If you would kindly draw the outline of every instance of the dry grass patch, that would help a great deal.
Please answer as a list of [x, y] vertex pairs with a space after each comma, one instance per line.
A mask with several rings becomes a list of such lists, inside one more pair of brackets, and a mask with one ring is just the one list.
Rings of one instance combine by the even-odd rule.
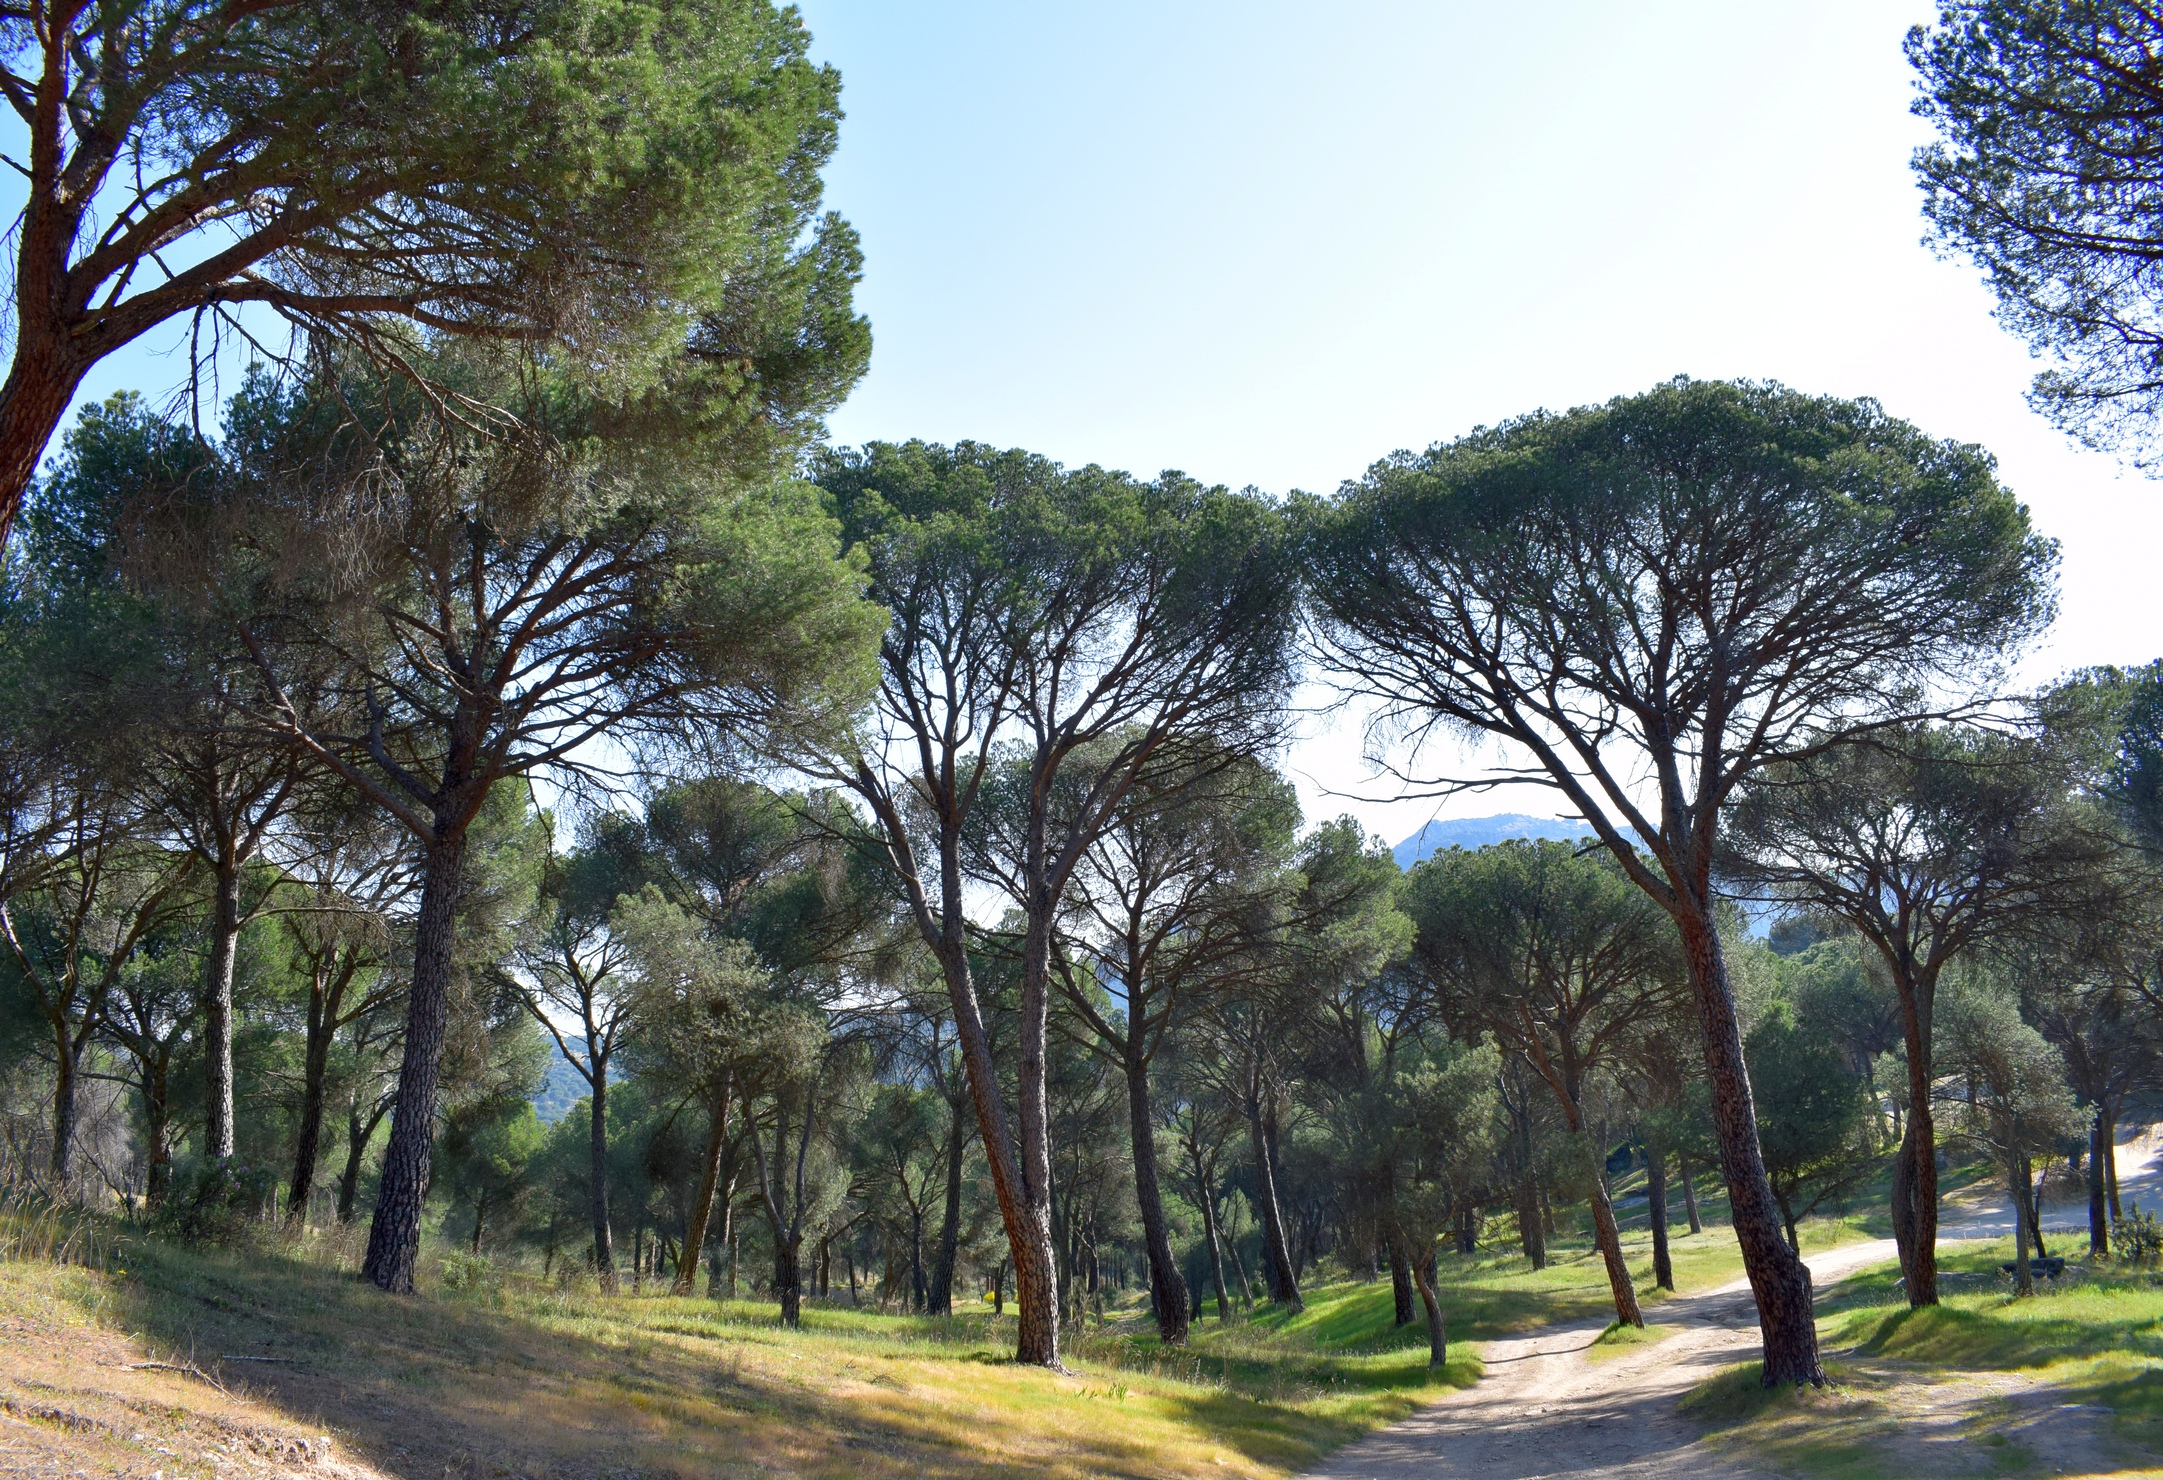
[[[933, 1321], [808, 1305], [802, 1331], [779, 1327], [770, 1305], [656, 1297], [606, 1299], [511, 1275], [480, 1280], [465, 1291], [394, 1300], [325, 1262], [270, 1253], [196, 1252], [134, 1238], [116, 1241], [103, 1269], [0, 1260], [0, 1311], [36, 1310], [43, 1329], [67, 1325], [124, 1351], [190, 1354], [205, 1378], [154, 1373], [171, 1412], [139, 1414], [154, 1451], [229, 1399], [298, 1433], [332, 1434], [338, 1452], [396, 1476], [749, 1476], [779, 1473], [864, 1480], [1022, 1474], [1055, 1477], [1284, 1476], [1478, 1372], [1469, 1352], [1438, 1382], [1409, 1353], [1333, 1354], [1279, 1339], [1272, 1350], [1161, 1352], [1114, 1326], [1076, 1342], [1072, 1376], [1013, 1366], [1011, 1316]], [[35, 1339], [14, 1319], [0, 1335], [0, 1361], [12, 1374]], [[84, 1394], [123, 1399], [110, 1365], [86, 1372]], [[102, 1473], [134, 1475], [117, 1450]]]

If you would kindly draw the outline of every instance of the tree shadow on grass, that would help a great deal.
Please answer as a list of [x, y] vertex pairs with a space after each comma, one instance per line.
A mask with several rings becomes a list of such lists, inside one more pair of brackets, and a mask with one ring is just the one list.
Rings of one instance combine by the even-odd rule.
[[[112, 1313], [143, 1339], [300, 1418], [327, 1425], [379, 1468], [401, 1476], [638, 1472], [695, 1475], [783, 1472], [864, 1480], [943, 1480], [1002, 1473], [1060, 1476], [1164, 1474], [1153, 1447], [1163, 1428], [1115, 1422], [1083, 1401], [1101, 1396], [1052, 1375], [985, 1360], [986, 1321], [868, 1323], [864, 1318], [808, 1309], [805, 1333], [698, 1301], [555, 1301], [533, 1294], [389, 1297], [351, 1276], [281, 1256], [186, 1250], [147, 1241], [129, 1249]], [[1132, 1410], [1210, 1426], [1209, 1439], [1258, 1461], [1295, 1468], [1420, 1400], [1424, 1371], [1353, 1359], [1266, 1364], [1229, 1374], [1230, 1390], [1157, 1383]]]

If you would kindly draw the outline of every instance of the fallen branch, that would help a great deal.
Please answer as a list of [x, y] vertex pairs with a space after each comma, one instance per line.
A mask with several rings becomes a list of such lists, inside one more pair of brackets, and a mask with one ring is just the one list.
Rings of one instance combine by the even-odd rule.
[[150, 1361], [123, 1365], [128, 1370], [159, 1370], [176, 1372], [196, 1377], [206, 1382], [223, 1393], [229, 1392], [216, 1378], [192, 1365]]

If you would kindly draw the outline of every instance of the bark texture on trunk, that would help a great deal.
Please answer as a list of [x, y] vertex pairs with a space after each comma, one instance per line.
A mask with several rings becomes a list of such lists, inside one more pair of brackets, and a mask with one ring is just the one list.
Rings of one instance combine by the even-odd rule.
[[144, 1105], [148, 1164], [146, 1168], [146, 1201], [161, 1202], [169, 1191], [173, 1150], [168, 1073], [166, 1066], [161, 1064], [145, 1076]]
[[2041, 1225], [2040, 1187], [2033, 1170], [2032, 1160], [2026, 1153], [2020, 1157], [2020, 1191], [2028, 1206], [2030, 1235], [2036, 1256], [2040, 1258], [2049, 1258]]
[[337, 1202], [337, 1219], [342, 1224], [350, 1224], [355, 1216], [359, 1180], [367, 1148], [386, 1111], [386, 1106], [379, 1102], [366, 1117], [361, 1116], [357, 1103], [348, 1112], [348, 1139], [345, 1163], [340, 1179]]
[[1189, 1292], [1170, 1245], [1159, 1180], [1147, 1060], [1140, 1056], [1137, 1044], [1139, 1033], [1130, 1031], [1125, 1068], [1128, 1091], [1131, 1142], [1138, 1207], [1142, 1219], [1159, 1335], [1166, 1345], [1184, 1345], [1189, 1333]]
[[[0, 391], [0, 548], [4, 546], [25, 493], [34, 478], [43, 453], [89, 367], [58, 347], [66, 342], [67, 328], [46, 318], [52, 306], [28, 279], [18, 285], [19, 341], [9, 374]], [[49, 325], [44, 333], [29, 337], [23, 331], [42, 320]]]
[[2120, 1200], [2115, 1154], [2115, 1114], [2107, 1114], [2104, 1126], [2104, 1161], [2107, 1205], [2112, 1224], [2119, 1222], [2123, 1216]]
[[801, 1280], [799, 1251], [800, 1239], [796, 1236], [783, 1236], [776, 1239], [775, 1282], [782, 1324], [792, 1327], [800, 1326]]
[[969, 1141], [969, 1126], [965, 1102], [957, 1101], [950, 1106], [950, 1122], [946, 1153], [946, 1180], [943, 1211], [938, 1244], [932, 1271], [928, 1299], [930, 1314], [944, 1316], [953, 1314], [953, 1285], [957, 1262], [962, 1205], [964, 1159]]
[[2104, 1112], [2099, 1104], [2091, 1121], [2087, 1178], [2089, 1232], [2091, 1257], [2108, 1257], [2109, 1239], [2103, 1171]]
[[695, 1293], [698, 1262], [706, 1242], [706, 1236], [720, 1181], [721, 1165], [727, 1140], [728, 1108], [733, 1092], [732, 1086], [725, 1084], [709, 1100], [709, 1132], [701, 1164], [701, 1180], [689, 1213], [683, 1245], [678, 1261], [672, 1295], [688, 1298]]
[[79, 1061], [77, 1046], [63, 1029], [57, 1033], [52, 1132], [49, 1165], [56, 1195], [65, 1198], [72, 1169], [72, 1151], [77, 1115]]
[[1596, 1166], [1592, 1173], [1590, 1198], [1597, 1241], [1609, 1281], [1618, 1322], [1642, 1329], [1644, 1320], [1635, 1295], [1633, 1282], [1620, 1248], [1619, 1233], [1602, 1170]]
[[1911, 1308], [1938, 1304], [1937, 1271], [1935, 1252], [1938, 1224], [1938, 1188], [1934, 1115], [1927, 1106], [1910, 1111], [1901, 1162], [1895, 1169], [1893, 1218], [1896, 1241], [1902, 1248], [1903, 1277]]
[[1272, 1142], [1265, 1120], [1266, 1112], [1258, 1085], [1250, 1085], [1246, 1106], [1258, 1191], [1259, 1212], [1264, 1231], [1264, 1252], [1270, 1299], [1297, 1314], [1305, 1308], [1291, 1260], [1277, 1193]]
[[1786, 1244], [1758, 1140], [1755, 1111], [1736, 1012], [1709, 900], [1700, 900], [1677, 915], [1700, 1016], [1715, 1133], [1729, 1199], [1731, 1220], [1758, 1309], [1763, 1340], [1763, 1382], [1767, 1386], [1825, 1383], [1818, 1350], [1809, 1270]]
[[601, 1293], [614, 1296], [620, 1289], [613, 1257], [611, 1193], [608, 1158], [607, 1093], [607, 1068], [605, 1058], [594, 1057], [589, 1104], [589, 1176], [593, 1266]]
[[319, 994], [312, 993], [304, 1047], [302, 1098], [294, 1159], [287, 1199], [287, 1218], [296, 1223], [304, 1223], [318, 1162], [325, 1101], [328, 1060], [334, 1031]]
[[1413, 1305], [1414, 1292], [1409, 1260], [1394, 1240], [1390, 1241], [1387, 1253], [1392, 1284], [1393, 1306], [1393, 1327], [1400, 1328], [1410, 1324], [1416, 1318]]
[[1051, 989], [1051, 933], [1061, 894], [1050, 878], [1042, 797], [1032, 799], [1023, 848], [1026, 926], [1023, 939], [1020, 1010], [1017, 1016], [1016, 1097], [1019, 1172], [1010, 1237], [1014, 1239], [1016, 1292], [1019, 1306], [1018, 1361], [1060, 1369], [1058, 1277], [1052, 1214], [1053, 1185], [1048, 1096], [1048, 1012]]
[[1220, 1230], [1213, 1193], [1204, 1174], [1197, 1178], [1198, 1197], [1204, 1222], [1204, 1231], [1210, 1275], [1218, 1309], [1220, 1324], [1229, 1323], [1230, 1309], [1224, 1270], [1224, 1262]]
[[1527, 1172], [1519, 1183], [1516, 1203], [1521, 1246], [1534, 1271], [1544, 1269], [1548, 1263], [1544, 1227], [1541, 1215], [1539, 1190], [1533, 1173]]
[[228, 849], [215, 861], [211, 942], [204, 991], [206, 1086], [205, 1156], [217, 1160], [230, 1160], [234, 1149], [233, 1025], [233, 985], [238, 936], [242, 925], [240, 904], [241, 874], [240, 860]]
[[1648, 1145], [1645, 1149], [1647, 1162], [1647, 1189], [1648, 1211], [1652, 1238], [1656, 1287], [1673, 1292], [1675, 1287], [1669, 1240], [1666, 1186], [1666, 1155], [1664, 1147]]
[[1434, 1283], [1435, 1257], [1430, 1247], [1424, 1260], [1414, 1259], [1412, 1269], [1426, 1316], [1430, 1342], [1429, 1368], [1437, 1371], [1446, 1365], [1447, 1347], [1445, 1321]]
[[428, 1186], [440, 1065], [445, 1042], [454, 919], [462, 882], [465, 842], [463, 833], [437, 839], [429, 851], [415, 938], [413, 976], [399, 1081], [364, 1267], [365, 1276], [381, 1289], [401, 1293], [413, 1291], [424, 1198]]
[[2028, 1248], [2032, 1226], [2029, 1215], [2025, 1158], [2010, 1158], [2006, 1169], [2008, 1186], [2014, 1206], [2014, 1255], [2016, 1295], [2020, 1297], [2033, 1296], [2035, 1292], [2033, 1275]]

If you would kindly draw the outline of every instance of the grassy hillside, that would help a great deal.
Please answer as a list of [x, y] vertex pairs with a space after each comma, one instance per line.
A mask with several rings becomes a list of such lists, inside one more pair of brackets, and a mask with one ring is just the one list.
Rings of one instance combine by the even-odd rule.
[[[84, 1329], [126, 1338], [136, 1360], [166, 1363], [162, 1396], [113, 1421], [112, 1474], [135, 1473], [123, 1457], [139, 1448], [180, 1450], [169, 1429], [193, 1400], [215, 1404], [239, 1394], [397, 1475], [568, 1474], [894, 1476], [1282, 1476], [1480, 1373], [1476, 1341], [1553, 1320], [1602, 1316], [1608, 1305], [1602, 1266], [1588, 1247], [1565, 1240], [1545, 1272], [1498, 1253], [1440, 1260], [1454, 1356], [1439, 1378], [1426, 1370], [1423, 1328], [1393, 1329], [1388, 1281], [1317, 1284], [1300, 1316], [1264, 1309], [1226, 1325], [1209, 1316], [1185, 1351], [1159, 1347], [1145, 1311], [1132, 1303], [1069, 1335], [1070, 1376], [1012, 1365], [1013, 1318], [980, 1310], [942, 1321], [808, 1302], [801, 1331], [781, 1328], [770, 1303], [598, 1295], [455, 1257], [433, 1266], [420, 1297], [386, 1298], [354, 1277], [355, 1243], [317, 1238], [299, 1250], [188, 1250], [105, 1224], [64, 1265], [22, 1250], [0, 1265], [0, 1411], [62, 1426], [112, 1401], [110, 1360], [93, 1369], [57, 1354]], [[1736, 1278], [1740, 1261], [1724, 1229], [1676, 1239], [1677, 1269], [1687, 1289]], [[42, 1391], [27, 1388], [9, 1349], [46, 1358]], [[1628, 1249], [1650, 1300], [1649, 1241], [1638, 1235]], [[1825, 1223], [1815, 1237], [1837, 1242], [1848, 1230]], [[201, 1371], [193, 1383], [167, 1369]]]

